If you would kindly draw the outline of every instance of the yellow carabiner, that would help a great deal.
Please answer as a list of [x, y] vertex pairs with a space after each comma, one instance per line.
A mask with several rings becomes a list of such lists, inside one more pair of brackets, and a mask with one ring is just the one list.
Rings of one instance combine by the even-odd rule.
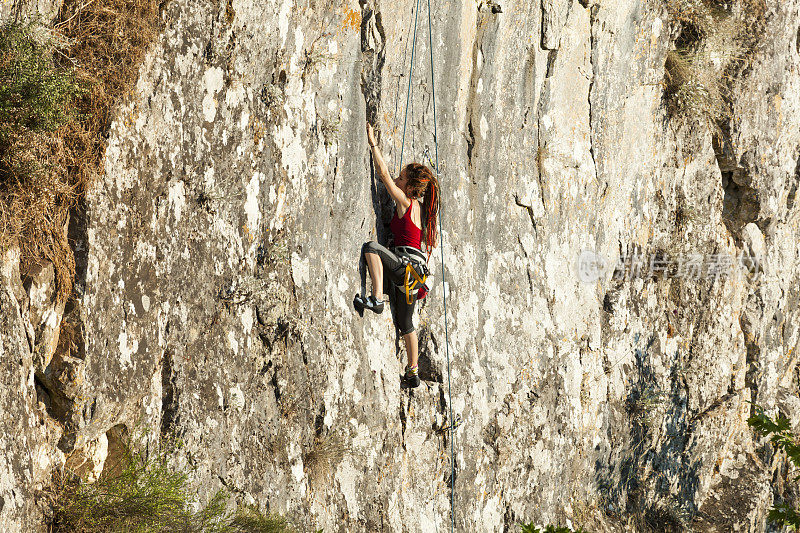
[[[424, 285], [427, 275], [420, 277], [416, 270], [413, 267], [411, 263], [406, 264], [405, 278], [404, 281], [406, 300], [407, 304], [411, 306], [411, 298], [412, 292], [415, 288], [417, 284]], [[409, 274], [411, 273], [414, 279], [412, 280], [409, 279]]]

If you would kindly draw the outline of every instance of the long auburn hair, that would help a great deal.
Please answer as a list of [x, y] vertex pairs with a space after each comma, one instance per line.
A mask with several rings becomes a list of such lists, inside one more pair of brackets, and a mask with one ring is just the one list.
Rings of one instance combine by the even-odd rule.
[[428, 256], [437, 243], [437, 231], [436, 227], [439, 208], [439, 183], [431, 169], [421, 163], [411, 162], [404, 167], [407, 180], [407, 187], [412, 199], [423, 197], [421, 221], [422, 225], [422, 234]]

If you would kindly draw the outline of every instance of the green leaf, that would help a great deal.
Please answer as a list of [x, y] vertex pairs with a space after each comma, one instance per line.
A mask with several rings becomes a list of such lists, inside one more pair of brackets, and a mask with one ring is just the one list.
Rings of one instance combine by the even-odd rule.
[[771, 509], [768, 514], [768, 520], [772, 522], [777, 522], [784, 526], [793, 527], [795, 530], [800, 527], [800, 513], [787, 504], [779, 504]]
[[[770, 437], [770, 441], [776, 449], [781, 449], [786, 453], [788, 458], [795, 466], [800, 467], [800, 443], [797, 436], [792, 432], [789, 420], [779, 415], [775, 421], [765, 413], [762, 407], [755, 405], [756, 414], [748, 419], [748, 424], [761, 434]], [[796, 528], [800, 527], [800, 512], [786, 504], [778, 504], [768, 514], [768, 521]], [[800, 481], [800, 476], [796, 479]]]

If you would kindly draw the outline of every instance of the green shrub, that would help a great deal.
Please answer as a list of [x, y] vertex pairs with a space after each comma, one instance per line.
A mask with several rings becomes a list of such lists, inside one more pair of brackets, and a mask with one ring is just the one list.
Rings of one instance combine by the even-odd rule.
[[284, 518], [274, 515], [266, 515], [262, 513], [256, 508], [248, 506], [238, 508], [235, 514], [222, 531], [224, 533], [251, 533], [255, 532], [264, 533], [281, 533], [290, 531]]
[[160, 13], [163, 0], [64, 0], [52, 29], [35, 24], [10, 22], [0, 26], [0, 250], [16, 243], [20, 246], [22, 271], [45, 260], [55, 264], [59, 301], [66, 301], [71, 294], [75, 272], [74, 254], [64, 230], [71, 209], [81, 204], [89, 184], [103, 172], [106, 138], [118, 105], [134, 86], [145, 51], [159, 33], [163, 23]]
[[33, 23], [8, 22], [0, 26], [0, 250], [17, 241], [21, 247], [23, 271], [45, 258], [56, 267], [59, 297], [65, 299], [72, 287], [74, 259], [63, 229], [76, 198], [76, 186], [67, 178], [68, 152], [63, 141], [63, 133], [71, 128], [76, 115], [74, 102], [85, 93], [71, 63], [60, 67], [53, 57], [57, 47], [46, 29]]
[[64, 68], [57, 66], [53, 58], [55, 48], [52, 39], [44, 39], [40, 36], [45, 34], [45, 30], [29, 23], [7, 22], [0, 28], [0, 142], [7, 143], [10, 136], [31, 132], [52, 132], [65, 124], [72, 118], [73, 100], [84, 92], [77, 81], [74, 68], [70, 67]]
[[56, 480], [53, 492], [53, 515], [49, 530], [55, 533], [110, 533], [121, 532], [156, 533], [168, 532], [203, 533], [288, 533], [292, 531], [282, 517], [262, 513], [253, 506], [240, 506], [233, 512], [227, 512], [229, 497], [224, 491], [218, 491], [206, 505], [198, 507], [198, 503], [187, 488], [187, 474], [172, 470], [164, 453], [148, 458], [146, 454], [133, 452], [127, 448], [121, 453], [117, 464], [107, 465], [99, 480], [91, 484], [85, 483], [73, 476], [64, 476]]
[[[776, 449], [784, 450], [789, 460], [795, 467], [800, 468], [800, 439], [792, 432], [789, 420], [780, 415], [774, 420], [765, 413], [762, 407], [755, 406], [756, 414], [748, 419], [748, 424], [761, 435], [770, 437], [770, 441]], [[768, 520], [784, 526], [793, 527], [796, 531], [800, 526], [800, 509], [795, 509], [787, 504], [783, 503], [774, 506], [769, 512]], [[800, 481], [800, 474], [794, 478], [795, 482]]]

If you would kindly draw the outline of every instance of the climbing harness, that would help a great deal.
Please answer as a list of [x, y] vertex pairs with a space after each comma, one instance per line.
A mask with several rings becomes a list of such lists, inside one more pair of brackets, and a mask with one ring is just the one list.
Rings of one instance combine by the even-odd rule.
[[412, 302], [412, 296], [416, 296], [418, 290], [417, 283], [419, 283], [420, 287], [425, 286], [427, 276], [424, 272], [421, 278], [417, 270], [410, 262], [407, 263], [404, 278], [404, 286], [406, 299], [406, 303], [410, 305]]
[[398, 255], [401, 263], [405, 269], [403, 287], [406, 298], [406, 303], [411, 305], [412, 301], [412, 297], [416, 297], [419, 289], [424, 287], [426, 292], [430, 291], [431, 287], [428, 281], [430, 274], [425, 257], [422, 251], [416, 248], [408, 246], [398, 246], [393, 249]]
[[[444, 290], [442, 299], [444, 308], [445, 347], [447, 366], [448, 402], [450, 423], [448, 428], [451, 452], [450, 498], [451, 508], [451, 533], [454, 531], [455, 518], [454, 513], [454, 502], [456, 469], [454, 447], [454, 430], [458, 423], [453, 416], [451, 387], [448, 322], [447, 317], [447, 301], [448, 291]], [[434, 161], [430, 161], [430, 154], [426, 147], [426, 155], [429, 162], [433, 163], [433, 169], [438, 181], [440, 173], [438, 151], [438, 134], [436, 120], [435, 80], [433, 50], [431, 13], [430, 0], [427, 0], [429, 41], [431, 72], [431, 86], [434, 132], [434, 142], [435, 148]], [[400, 154], [398, 162], [398, 175], [402, 167], [402, 163], [412, 83], [412, 78], [416, 48], [417, 22], [420, 0], [416, 0], [416, 7], [414, 11], [414, 28], [412, 50], [410, 62], [407, 95]], [[442, 231], [442, 219], [441, 210], [438, 218], [439, 228], [442, 280], [446, 288], [445, 277], [444, 235]], [[414, 283], [420, 282], [409, 270], [406, 265], [406, 286], [408, 287], [409, 274], [413, 279]], [[406, 295], [408, 302], [409, 294], [407, 290]], [[422, 275], [417, 277], [423, 279]]]

